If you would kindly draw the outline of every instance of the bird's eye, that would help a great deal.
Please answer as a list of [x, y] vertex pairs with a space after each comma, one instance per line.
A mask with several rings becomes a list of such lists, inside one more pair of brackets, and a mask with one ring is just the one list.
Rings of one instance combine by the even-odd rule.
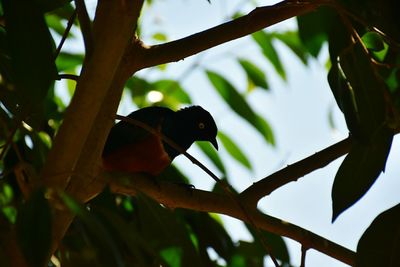
[[205, 124], [202, 122], [201, 121], [198, 125], [199, 130], [200, 129], [204, 129], [205, 128]]

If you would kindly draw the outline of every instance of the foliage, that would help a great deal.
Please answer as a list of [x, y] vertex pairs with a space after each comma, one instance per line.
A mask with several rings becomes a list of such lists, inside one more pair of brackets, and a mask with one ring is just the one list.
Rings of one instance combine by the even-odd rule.
[[[56, 194], [58, 199], [49, 198], [43, 188], [34, 191], [29, 184], [38, 180], [65, 114], [67, 104], [54, 93], [54, 82], [66, 75], [77, 75], [85, 60], [85, 54], [57, 50], [55, 43], [65, 33], [68, 22], [75, 12], [74, 5], [65, 0], [50, 1], [2, 0], [0, 8], [0, 190], [0, 225], [6, 229], [16, 229], [17, 243], [29, 266], [43, 266], [49, 259], [53, 235], [52, 223], [57, 220], [52, 209], [61, 203], [76, 216], [54, 256], [65, 266], [263, 266], [265, 257], [270, 256], [261, 240], [269, 240], [270, 252], [285, 266], [290, 266], [290, 257], [282, 236], [247, 225], [254, 240], [234, 242], [217, 214], [164, 207], [146, 195], [124, 196], [114, 194], [107, 188], [89, 203], [83, 203], [64, 192]], [[330, 65], [328, 81], [338, 106], [343, 113], [352, 139], [352, 146], [336, 175], [332, 190], [333, 220], [364, 196], [384, 170], [394, 135], [398, 132], [400, 119], [398, 113], [400, 107], [399, 72], [400, 57], [399, 48], [400, 25], [395, 12], [395, 1], [352, 1], [332, 2], [314, 12], [297, 17], [299, 31], [271, 32], [263, 30], [252, 33], [251, 39], [282, 80], [286, 80], [285, 64], [280, 59], [275, 43], [280, 42], [289, 48], [306, 67], [311, 57], [317, 57], [324, 45], [329, 44]], [[196, 64], [190, 67], [202, 70], [218, 96], [232, 112], [250, 125], [268, 145], [275, 146], [275, 137], [268, 121], [256, 112], [246, 98], [256, 90], [266, 94], [271, 90], [268, 77], [259, 65], [248, 58], [234, 58], [247, 80], [247, 88], [243, 90], [221, 74]], [[358, 266], [372, 266], [388, 262], [387, 267], [399, 262], [399, 255], [389, 252], [398, 250], [398, 205], [378, 216], [359, 241], [357, 260]], [[161, 76], [158, 80], [139, 73], [125, 83], [125, 91], [130, 93], [132, 103], [139, 108], [156, 104], [175, 108], [194, 103], [188, 89], [184, 88], [182, 80]], [[226, 151], [239, 164], [252, 171], [252, 162], [230, 136], [220, 131], [218, 138]], [[222, 158], [207, 144], [199, 143], [198, 147], [223, 176], [228, 174]], [[190, 181], [190, 177], [186, 177], [173, 166], [161, 175], [175, 181]], [[153, 41], [164, 44], [169, 36], [162, 31], [152, 34]], [[75, 82], [69, 82], [71, 97], [75, 90]], [[155, 93], [162, 97], [154, 102], [150, 96]], [[0, 234], [0, 247], [5, 243], [5, 238]], [[75, 30], [81, 29], [76, 22], [71, 21]], [[162, 74], [164, 68], [160, 67], [154, 70]], [[210, 257], [210, 251], [216, 252], [217, 257]], [[74, 33], [69, 33], [67, 38], [74, 38]], [[6, 257], [0, 251], [0, 261]], [[136, 31], [140, 35], [142, 24]], [[153, 1], [147, 1], [150, 9]]]

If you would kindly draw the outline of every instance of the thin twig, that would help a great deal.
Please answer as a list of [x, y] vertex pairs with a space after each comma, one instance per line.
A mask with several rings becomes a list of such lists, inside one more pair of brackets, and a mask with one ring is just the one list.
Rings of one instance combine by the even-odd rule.
[[61, 40], [56, 50], [54, 55], [54, 59], [56, 59], [58, 56], [61, 50], [63, 45], [66, 40], [71, 29], [77, 14], [75, 10], [69, 19], [67, 26], [64, 32]]
[[77, 81], [78, 81], [79, 77], [78, 75], [70, 74], [59, 74], [57, 78], [57, 80], [66, 79]]

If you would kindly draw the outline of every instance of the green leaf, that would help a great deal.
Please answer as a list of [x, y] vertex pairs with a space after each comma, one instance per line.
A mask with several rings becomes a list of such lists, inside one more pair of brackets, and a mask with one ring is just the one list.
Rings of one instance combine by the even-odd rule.
[[218, 169], [222, 174], [226, 176], [226, 170], [222, 161], [215, 149], [209, 142], [196, 142], [196, 144], [202, 151], [212, 162]]
[[242, 67], [246, 73], [249, 82], [250, 82], [256, 86], [257, 86], [264, 89], [269, 89], [264, 72], [256, 66], [256, 65], [249, 61], [244, 59], [239, 59], [239, 62]]
[[18, 243], [27, 262], [33, 267], [41, 267], [47, 265], [46, 261], [49, 256], [52, 237], [51, 225], [52, 219], [50, 207], [48, 202], [44, 195], [44, 190], [39, 190], [34, 192], [33, 192], [28, 201], [19, 209], [16, 223], [17, 231], [17, 237]]
[[394, 207], [382, 213], [375, 219], [364, 233], [360, 239], [357, 246], [356, 262], [356, 266], [369, 267], [382, 266], [391, 267], [400, 266], [400, 256], [398, 252], [400, 251], [400, 203]]
[[272, 36], [269, 34], [263, 31], [259, 31], [257, 32], [252, 34], [252, 38], [254, 39], [261, 49], [264, 55], [271, 63], [277, 72], [281, 77], [282, 79], [286, 80], [286, 74], [277, 52], [273, 45], [272, 40]]
[[393, 133], [390, 129], [382, 128], [377, 133], [371, 141], [371, 142], [367, 144], [356, 142], [352, 147], [349, 153], [344, 160], [339, 169], [334, 180], [332, 191], [332, 196], [333, 210], [332, 221], [334, 221], [341, 213], [359, 200], [371, 187], [385, 167], [387, 158], [390, 151], [393, 138]]
[[59, 71], [70, 71], [76, 69], [77, 67], [82, 65], [84, 58], [85, 57], [81, 54], [73, 54], [69, 53], [61, 52], [58, 56], [56, 61], [57, 67]]
[[178, 267], [182, 266], [181, 263], [182, 253], [182, 249], [179, 247], [170, 247], [163, 249], [160, 253], [162, 258], [168, 263], [170, 267]]
[[252, 167], [250, 162], [246, 156], [241, 150], [230, 137], [224, 134], [223, 132], [219, 131], [218, 133], [218, 137], [229, 154], [241, 164], [245, 167], [250, 170], [252, 170]]
[[251, 124], [264, 138], [267, 142], [273, 145], [272, 131], [267, 122], [255, 113], [250, 106], [246, 101], [242, 95], [240, 95], [230, 82], [220, 75], [214, 72], [210, 71], [206, 71], [207, 76], [210, 81], [220, 95], [235, 113], [236, 113]]
[[163, 42], [167, 41], [167, 36], [163, 33], [158, 32], [158, 33], [153, 34], [152, 37], [155, 40]]
[[383, 39], [380, 34], [379, 34], [375, 32], [368, 32], [362, 36], [362, 40], [367, 49], [376, 52], [383, 50], [385, 47]]
[[151, 88], [160, 92], [164, 95], [164, 98], [162, 102], [168, 106], [169, 106], [176, 109], [177, 108], [183, 103], [190, 104], [191, 102], [190, 96], [186, 93], [186, 92], [181, 86], [179, 82], [172, 80], [159, 80], [157, 81], [156, 81], [151, 84]]
[[300, 39], [298, 31], [287, 31], [282, 33], [278, 32], [272, 33], [273, 38], [277, 39], [287, 46], [288, 48], [292, 50], [295, 55], [306, 65], [308, 61], [308, 58], [309, 54], [307, 49], [303, 44]]

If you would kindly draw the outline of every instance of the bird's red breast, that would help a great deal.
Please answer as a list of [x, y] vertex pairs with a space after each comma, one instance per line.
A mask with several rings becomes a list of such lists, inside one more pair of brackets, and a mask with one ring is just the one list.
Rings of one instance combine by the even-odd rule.
[[171, 159], [165, 151], [162, 143], [160, 137], [150, 134], [149, 137], [136, 143], [128, 144], [121, 148], [103, 157], [103, 168], [108, 171], [117, 170], [123, 172], [142, 172], [157, 175], [168, 166], [170, 165]]

